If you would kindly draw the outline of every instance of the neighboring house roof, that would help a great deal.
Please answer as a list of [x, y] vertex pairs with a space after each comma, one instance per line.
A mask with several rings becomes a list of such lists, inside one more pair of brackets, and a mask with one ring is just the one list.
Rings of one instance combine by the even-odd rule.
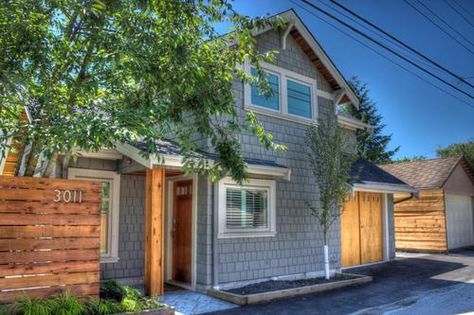
[[378, 190], [387, 192], [414, 193], [415, 189], [400, 179], [385, 171], [376, 165], [363, 159], [358, 159], [353, 163], [350, 174], [353, 179], [353, 187], [357, 190], [367, 190], [376, 191]]
[[381, 168], [404, 181], [410, 185], [418, 189], [425, 189], [442, 188], [458, 164], [461, 164], [466, 172], [474, 183], [474, 177], [468, 166], [469, 165], [466, 159], [462, 157], [455, 157], [451, 158], [445, 158], [426, 160], [415, 161], [398, 163], [383, 165], [380, 166]]

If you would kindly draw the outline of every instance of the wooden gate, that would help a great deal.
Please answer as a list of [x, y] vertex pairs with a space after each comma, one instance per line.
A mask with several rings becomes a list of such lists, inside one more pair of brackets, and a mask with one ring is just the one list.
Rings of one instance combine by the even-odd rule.
[[99, 290], [100, 253], [100, 212], [101, 190], [100, 182], [0, 176], [0, 302], [11, 301], [26, 293], [32, 297], [48, 296], [68, 290], [73, 294], [81, 296], [98, 296]]
[[382, 194], [378, 193], [362, 192], [356, 192], [355, 196], [347, 201], [344, 206], [344, 211], [341, 217], [341, 265], [345, 267], [370, 263], [383, 260], [383, 237]]

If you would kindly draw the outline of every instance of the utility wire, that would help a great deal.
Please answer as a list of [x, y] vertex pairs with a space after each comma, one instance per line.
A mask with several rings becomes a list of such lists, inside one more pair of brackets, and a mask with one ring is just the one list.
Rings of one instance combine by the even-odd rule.
[[458, 7], [459, 7], [469, 15], [473, 18], [474, 18], [474, 14], [472, 13], [464, 7], [456, 0], [452, 0], [454, 3], [458, 5]]
[[391, 63], [395, 65], [418, 78], [431, 86], [439, 90], [447, 95], [452, 97], [474, 109], [474, 105], [464, 100], [452, 93], [440, 87], [426, 79], [410, 69], [397, 62], [385, 55], [375, 49], [349, 33], [332, 23], [324, 19], [317, 15], [313, 12], [306, 8], [301, 5], [294, 0], [289, 0], [294, 4], [303, 10], [304, 10], [313, 16], [337, 30], [360, 44], [378, 55], [382, 57]]
[[474, 54], [474, 51], [472, 50], [463, 43], [453, 36], [443, 28], [440, 26], [432, 19], [420, 10], [415, 6], [406, 0], [404, 0], [404, 2], [429, 21], [436, 27], [463, 47], [472, 54]]
[[450, 29], [463, 39], [470, 44], [474, 46], [474, 43], [466, 37], [460, 32], [458, 31], [447, 22], [439, 15], [419, 0], [414, 0], [417, 2], [428, 11], [437, 18]]
[[[368, 31], [377, 36], [383, 40], [388, 42], [407, 52], [408, 53], [410, 53], [410, 50], [408, 49], [398, 42], [397, 42], [396, 38], [391, 38], [387, 39], [382, 35], [368, 27], [364, 24], [360, 22], [356, 19], [349, 15], [334, 8], [328, 4], [321, 0], [318, 0], [320, 4], [321, 4], [335, 12], [341, 15], [360, 26], [361, 27], [365, 30]], [[438, 69], [431, 64], [420, 58], [418, 58], [419, 62], [423, 63], [426, 66], [434, 70], [438, 71]], [[462, 79], [460, 76], [458, 79]], [[471, 86], [474, 88], [474, 85]]]
[[376, 40], [359, 30], [347, 23], [336, 17], [330, 13], [320, 8], [314, 4], [307, 0], [301, 0], [301, 1], [334, 20], [335, 20], [346, 27], [365, 38], [395, 55], [401, 59], [407, 62], [416, 68], [440, 81], [461, 93], [467, 96], [471, 99], [474, 99], [473, 95], [463, 90], [432, 72], [427, 70], [411, 60], [407, 58], [391, 48], [383, 44]]
[[361, 20], [372, 27], [409, 50], [425, 60], [431, 63], [440, 69], [446, 72], [457, 79], [473, 88], [474, 88], [474, 85], [469, 82], [464, 80], [461, 76], [448, 69], [419, 51], [411, 46], [400, 40], [391, 34], [386, 31], [360, 15], [341, 4], [334, 0], [329, 0], [334, 4], [345, 11]]
[[[474, 28], [474, 23], [472, 23], [469, 19], [464, 16], [464, 14], [453, 6], [449, 1], [445, 0], [443, 1], [454, 11], [466, 22]], [[469, 13], [474, 20], [474, 15], [471, 14], [458, 3], [454, 1], [460, 8]]]

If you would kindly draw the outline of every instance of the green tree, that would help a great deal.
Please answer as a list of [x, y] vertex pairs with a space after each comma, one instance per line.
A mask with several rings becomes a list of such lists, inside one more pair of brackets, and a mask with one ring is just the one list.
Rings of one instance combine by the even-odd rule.
[[383, 117], [378, 113], [376, 103], [370, 98], [367, 84], [363, 84], [357, 77], [353, 77], [349, 83], [354, 90], [360, 101], [360, 105], [358, 110], [352, 106], [344, 106], [343, 110], [351, 115], [372, 126], [374, 130], [359, 130], [356, 132], [357, 138], [357, 148], [358, 156], [376, 164], [386, 163], [390, 162], [395, 153], [400, 149], [398, 147], [392, 150], [387, 149], [392, 137], [393, 136], [382, 133], [385, 126], [383, 122]]
[[404, 156], [404, 157], [393, 160], [392, 159], [392, 163], [401, 163], [406, 162], [419, 161], [426, 160], [427, 158], [426, 156], [420, 155], [415, 155], [411, 157], [408, 156]]
[[465, 156], [470, 163], [470, 164], [474, 169], [474, 138], [464, 143], [458, 143], [452, 144], [444, 148], [440, 148], [436, 150], [437, 156], [443, 158], [450, 157], [454, 157]]
[[312, 205], [309, 201], [307, 204], [312, 214], [317, 220], [322, 229], [324, 244], [325, 277], [329, 280], [330, 274], [329, 270], [328, 237], [328, 233], [331, 226], [340, 216], [343, 210], [343, 204], [350, 191], [350, 184], [353, 179], [350, 174], [352, 165], [355, 160], [355, 155], [347, 152], [352, 152], [352, 145], [344, 135], [343, 130], [337, 126], [335, 119], [326, 118], [319, 121], [319, 126], [311, 125], [307, 132], [307, 142], [309, 149], [309, 158], [312, 174], [319, 189], [318, 200], [318, 205]]
[[[39, 1], [19, 0], [4, 2], [0, 8], [0, 141], [5, 147], [5, 139], [13, 136], [30, 147], [30, 154], [25, 154], [26, 176], [32, 176], [40, 154], [49, 158], [49, 165], [44, 168], [42, 176], [48, 176], [58, 154], [69, 154], [75, 148], [92, 151], [105, 147], [113, 148], [116, 143], [133, 143], [140, 140], [145, 143], [145, 155], [157, 153], [156, 140], [172, 137], [182, 148], [186, 170], [208, 173], [213, 180], [226, 172], [239, 181], [246, 176], [245, 165], [236, 134], [249, 129], [267, 149], [284, 149], [272, 141], [272, 136], [265, 132], [255, 116], [249, 112], [243, 121], [236, 115], [232, 83], [235, 78], [257, 85], [263, 93], [270, 94], [271, 90], [258, 62], [273, 59], [273, 53], [259, 54], [251, 31], [271, 24], [277, 26], [283, 22], [273, 19], [251, 19], [237, 13], [227, 0], [170, 1], [164, 0], [109, 0]], [[218, 159], [210, 165], [197, 153], [202, 148], [196, 139], [209, 139], [210, 147], [217, 153]], [[230, 23], [234, 31], [225, 37], [218, 36], [214, 27], [219, 22]], [[257, 77], [246, 74], [239, 65], [249, 61], [257, 70]], [[19, 117], [25, 107], [30, 110], [32, 121], [27, 123]]]

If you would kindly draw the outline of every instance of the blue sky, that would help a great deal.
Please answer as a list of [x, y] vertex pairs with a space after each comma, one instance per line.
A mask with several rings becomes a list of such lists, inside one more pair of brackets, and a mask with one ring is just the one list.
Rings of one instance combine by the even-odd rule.
[[[252, 16], [261, 16], [267, 14], [274, 14], [291, 8], [295, 10], [346, 78], [356, 75], [369, 86], [371, 97], [377, 102], [379, 112], [384, 116], [385, 132], [393, 135], [391, 147], [400, 146], [398, 157], [418, 155], [434, 157], [436, 149], [457, 142], [464, 142], [474, 137], [474, 99], [471, 107], [454, 98], [447, 95], [390, 62], [298, 7], [288, 0], [236, 0], [233, 5], [240, 13]], [[471, 77], [470, 82], [474, 85], [474, 56], [434, 26], [406, 4], [403, 0], [339, 0], [346, 6], [463, 77]], [[474, 28], [467, 23], [441, 0], [421, 0], [424, 4], [451, 23], [453, 27], [474, 43]], [[474, 0], [456, 0], [464, 7], [474, 14]], [[453, 84], [463, 86], [455, 79], [449, 79]], [[317, 0], [311, 0], [316, 4], [325, 9]], [[464, 101], [469, 98], [460, 96]], [[383, 53], [394, 59], [389, 53]], [[415, 0], [407, 0], [415, 4]], [[462, 87], [468, 91], [470, 87]], [[301, 0], [294, 0], [301, 4]], [[474, 88], [469, 92], [474, 93]]]

